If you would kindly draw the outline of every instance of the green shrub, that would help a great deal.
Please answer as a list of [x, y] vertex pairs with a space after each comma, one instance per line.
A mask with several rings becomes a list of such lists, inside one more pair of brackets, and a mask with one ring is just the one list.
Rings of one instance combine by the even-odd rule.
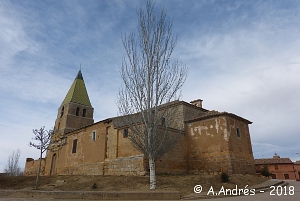
[[229, 181], [229, 177], [227, 173], [223, 172], [222, 171], [221, 177], [222, 183], [230, 182]]
[[267, 165], [264, 165], [264, 166], [261, 170], [260, 172], [262, 176], [267, 177], [271, 176], [271, 174], [268, 169]]

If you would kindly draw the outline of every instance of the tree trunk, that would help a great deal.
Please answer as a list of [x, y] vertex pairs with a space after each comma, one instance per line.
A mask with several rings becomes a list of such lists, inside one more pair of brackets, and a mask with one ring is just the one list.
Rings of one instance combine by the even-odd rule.
[[41, 168], [42, 156], [42, 150], [41, 148], [40, 159], [37, 175], [36, 180], [36, 184], [35, 188], [37, 191], [39, 178]]
[[155, 190], [156, 188], [156, 180], [155, 165], [155, 161], [151, 156], [149, 159], [150, 175], [150, 190]]

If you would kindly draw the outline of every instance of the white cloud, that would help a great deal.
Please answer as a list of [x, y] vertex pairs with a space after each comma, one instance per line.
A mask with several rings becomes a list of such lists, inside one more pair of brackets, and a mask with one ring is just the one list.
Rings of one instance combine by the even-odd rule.
[[[288, 153], [293, 156], [291, 149], [286, 150], [285, 147], [290, 146], [293, 150], [298, 146], [295, 140], [300, 132], [297, 126], [297, 113], [300, 109], [299, 99], [300, 83], [298, 78], [300, 73], [299, 56], [300, 49], [299, 24], [299, 13], [295, 13], [293, 9], [285, 10], [274, 6], [257, 4], [254, 9], [257, 15], [245, 18], [245, 14], [242, 20], [248, 23], [248, 27], [239, 25], [221, 32], [213, 32], [213, 29], [206, 33], [200, 29], [195, 29], [179, 41], [178, 56], [190, 66], [190, 75], [184, 88], [184, 96], [191, 100], [198, 98], [204, 99], [204, 107], [208, 109], [216, 109], [222, 111], [227, 111], [235, 113], [254, 122], [250, 127], [252, 141], [259, 143], [267, 142], [280, 144], [278, 152], [282, 151], [287, 157]], [[263, 148], [267, 149], [271, 148], [265, 144], [261, 144], [257, 149], [257, 143], [254, 147], [254, 152], [257, 157], [263, 153]], [[266, 151], [271, 158], [273, 153]], [[230, 22], [237, 23], [237, 19]]]

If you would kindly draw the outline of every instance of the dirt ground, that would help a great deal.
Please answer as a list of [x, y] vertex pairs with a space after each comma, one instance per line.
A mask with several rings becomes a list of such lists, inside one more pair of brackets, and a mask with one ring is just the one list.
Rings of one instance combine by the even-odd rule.
[[[41, 176], [39, 183], [39, 190], [44, 190], [83, 191], [149, 191], [149, 176], [89, 176], [85, 175], [81, 176], [74, 175], [72, 176]], [[262, 178], [252, 175], [231, 175], [228, 183], [222, 183], [220, 175], [191, 175], [187, 174], [185, 175], [157, 175], [157, 191], [179, 191], [181, 195], [185, 195], [193, 193], [194, 185], [202, 185], [204, 191], [208, 191], [211, 185], [215, 188], [221, 188], [222, 185], [226, 188], [234, 188], [236, 184], [243, 189], [246, 185], [250, 186], [256, 184], [269, 180], [266, 178]], [[17, 177], [0, 177], [0, 189], [34, 189], [36, 177], [30, 176], [21, 176]]]

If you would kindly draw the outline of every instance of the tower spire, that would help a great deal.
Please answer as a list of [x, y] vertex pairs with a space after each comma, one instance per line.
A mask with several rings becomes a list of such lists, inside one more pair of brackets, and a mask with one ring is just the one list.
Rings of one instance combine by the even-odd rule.
[[78, 73], [61, 105], [58, 110], [57, 118], [55, 124], [55, 130], [58, 134], [56, 135], [60, 136], [75, 129], [94, 123], [93, 116], [93, 108], [90, 101], [85, 85], [81, 71], [79, 69]]
[[90, 102], [90, 101], [86, 88], [83, 78], [82, 74], [81, 69], [80, 69], [67, 94], [61, 105], [63, 105], [70, 102], [77, 103], [88, 106], [92, 106]]

